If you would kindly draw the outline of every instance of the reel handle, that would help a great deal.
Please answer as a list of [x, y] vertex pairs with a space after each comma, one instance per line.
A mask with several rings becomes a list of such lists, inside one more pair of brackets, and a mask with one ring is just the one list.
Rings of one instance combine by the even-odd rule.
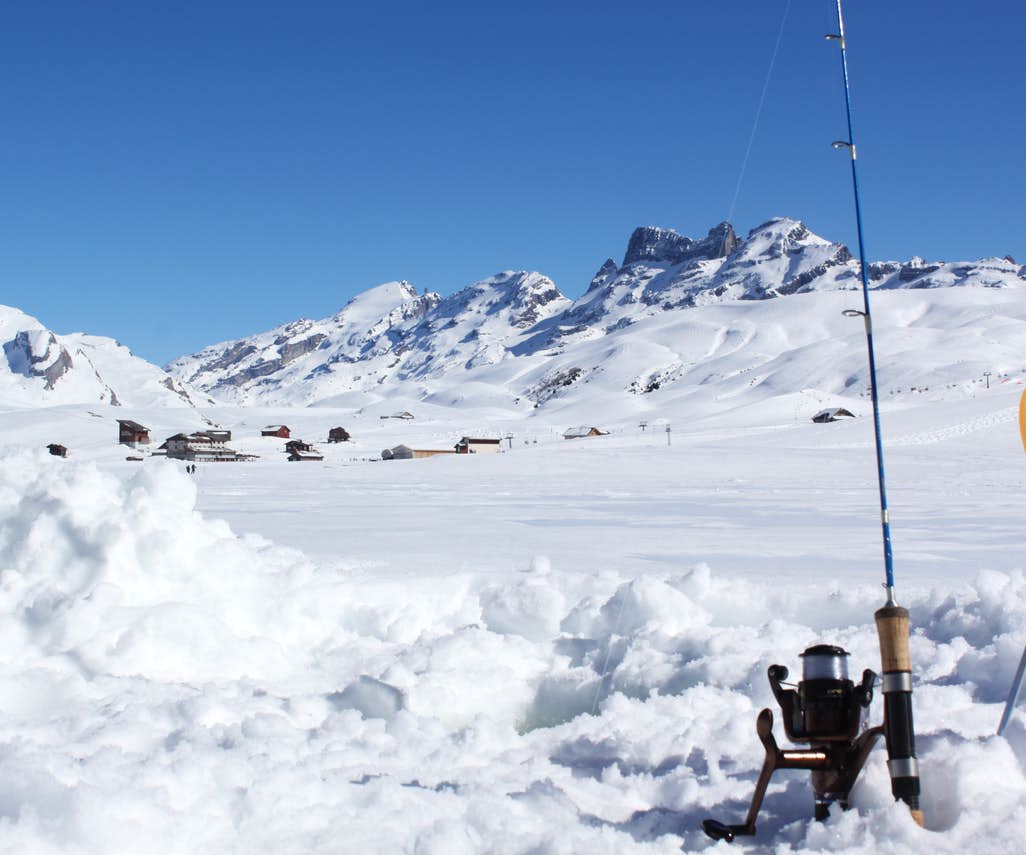
[[785, 697], [790, 690], [786, 690], [782, 688], [781, 683], [786, 680], [789, 674], [787, 667], [778, 664], [770, 665], [767, 671], [767, 677], [774, 695], [778, 703], [783, 708], [786, 702]]

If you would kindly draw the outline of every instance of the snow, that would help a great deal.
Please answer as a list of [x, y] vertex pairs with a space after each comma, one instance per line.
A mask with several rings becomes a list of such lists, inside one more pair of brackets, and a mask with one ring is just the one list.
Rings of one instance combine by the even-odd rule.
[[[774, 702], [765, 669], [776, 662], [799, 674], [799, 653], [814, 642], [837, 643], [851, 652], [851, 672], [880, 667], [872, 612], [883, 603], [878, 499], [862, 324], [840, 314], [858, 295], [829, 291], [660, 312], [566, 348], [489, 360], [491, 327], [456, 352], [448, 368], [366, 392], [344, 391], [303, 408], [304, 390], [276, 406], [190, 405], [151, 367], [111, 340], [79, 333], [54, 339], [89, 368], [43, 391], [43, 378], [0, 372], [0, 853], [525, 853], [726, 851], [702, 835], [701, 820], [742, 821], [762, 759], [754, 718]], [[912, 611], [915, 714], [926, 830], [891, 798], [883, 746], [876, 748], [852, 795], [853, 810], [814, 823], [807, 772], [776, 773], [754, 837], [731, 845], [749, 852], [1017, 852], [1026, 815], [1026, 700], [1001, 738], [994, 735], [1026, 637], [1022, 499], [1026, 470], [1016, 417], [1026, 378], [1026, 321], [1019, 288], [935, 288], [874, 293], [874, 322], [899, 601]], [[371, 343], [394, 315], [415, 323], [423, 307], [410, 285], [393, 283], [359, 297], [330, 322]], [[252, 462], [186, 465], [149, 455], [167, 436], [212, 428], [232, 430], [231, 446]], [[382, 448], [450, 448], [463, 436], [503, 437], [500, 453], [382, 462]], [[324, 460], [288, 463], [284, 440], [259, 434], [276, 423], [318, 448]], [[40, 322], [3, 307], [2, 338], [33, 330], [33, 353], [51, 344]], [[117, 445], [118, 418], [150, 426], [150, 449]], [[466, 289], [452, 307], [491, 319], [489, 290]], [[548, 280], [499, 276], [504, 289], [548, 295]], [[813, 425], [815, 412], [843, 406], [856, 418]], [[595, 424], [609, 434], [566, 442], [567, 428]], [[302, 322], [282, 327], [302, 340], [328, 322]], [[327, 444], [329, 428], [348, 429], [350, 442]], [[116, 388], [122, 407], [85, 391]], [[795, 224], [773, 220], [759, 233], [769, 237]], [[52, 441], [68, 446], [67, 460], [42, 451]]]
[[[774, 662], [799, 672], [798, 653], [821, 640], [847, 648], [853, 671], [880, 666], [872, 613], [884, 600], [871, 430], [864, 399], [841, 399], [859, 418], [818, 426], [809, 416], [834, 401], [814, 385], [841, 369], [786, 325], [747, 323], [744, 306], [680, 363], [724, 378], [651, 406], [646, 432], [627, 405], [602, 413], [607, 435], [567, 443], [562, 431], [585, 420], [582, 400], [544, 413], [406, 402], [416, 420], [379, 419], [374, 409], [49, 407], [8, 409], [0, 420], [0, 632], [0, 851], [43, 853], [629, 852], [728, 851], [702, 835], [702, 818], [741, 822], [762, 760], [754, 717], [773, 700], [764, 672]], [[731, 845], [750, 852], [1017, 852], [1026, 815], [1026, 709], [1018, 708], [1003, 738], [993, 735], [1026, 637], [1026, 578], [1021, 546], [1024, 463], [1015, 416], [1022, 387], [1015, 382], [969, 382], [974, 367], [932, 368], [927, 347], [909, 372], [941, 371], [942, 388], [886, 396], [884, 424], [900, 602], [912, 611], [916, 720], [926, 831], [891, 799], [883, 746], [876, 748], [853, 794], [853, 810], [815, 824], [806, 772], [781, 771], [772, 780], [755, 837]], [[162, 435], [216, 424], [233, 430], [232, 447], [261, 457], [250, 463], [185, 466], [154, 457], [132, 464], [115, 441], [118, 417], [137, 418]], [[369, 462], [394, 444], [447, 448], [461, 435], [507, 436], [502, 454]], [[951, 347], [973, 331], [945, 293], [890, 296], [909, 318], [947, 322]], [[771, 341], [760, 387], [732, 379], [740, 342]], [[283, 440], [258, 436], [272, 422], [321, 447], [324, 462], [286, 463]], [[620, 352], [617, 371], [636, 374], [670, 340]], [[352, 442], [323, 445], [329, 426], [350, 430]], [[69, 459], [51, 458], [39, 446], [58, 440], [69, 446]], [[980, 353], [994, 367], [1011, 347], [1004, 341]], [[830, 302], [828, 328], [846, 324]]]

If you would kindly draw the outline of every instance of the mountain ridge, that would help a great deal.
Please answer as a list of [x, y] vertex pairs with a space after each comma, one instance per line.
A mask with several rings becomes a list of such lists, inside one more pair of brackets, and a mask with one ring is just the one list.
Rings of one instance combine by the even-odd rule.
[[[787, 348], [812, 348], [820, 358], [836, 358], [839, 339], [854, 351], [844, 361], [860, 366], [864, 345], [852, 338], [852, 328], [801, 315], [815, 305], [796, 299], [803, 295], [853, 292], [861, 287], [857, 264], [847, 247], [818, 236], [800, 221], [776, 216], [739, 237], [728, 222], [718, 223], [698, 240], [655, 225], [634, 229], [620, 263], [608, 257], [579, 298], [572, 300], [540, 272], [506, 270], [445, 295], [419, 291], [407, 281], [387, 282], [357, 294], [333, 315], [320, 319], [298, 318], [261, 333], [215, 344], [175, 360], [163, 370], [140, 359], [112, 339], [78, 333], [60, 336], [19, 310], [0, 306], [0, 400], [22, 407], [81, 402], [133, 406], [194, 406], [209, 404], [366, 407], [377, 401], [402, 402], [403, 408], [421, 401], [447, 406], [473, 402], [515, 410], [559, 407], [572, 400], [607, 400], [611, 395], [640, 408], [713, 382], [728, 384], [734, 395], [747, 386], [784, 393], [820, 382], [825, 393], [843, 395], [865, 383], [859, 368], [847, 374], [785, 368]], [[899, 339], [916, 338], [926, 350], [925, 381], [953, 375], [944, 365], [986, 366], [980, 354], [999, 357], [994, 364], [1018, 370], [1019, 327], [1026, 323], [1009, 300], [988, 311], [968, 310], [986, 294], [1026, 284], [1026, 270], [1007, 257], [967, 262], [931, 262], [915, 256], [906, 262], [872, 262], [867, 270], [878, 301], [887, 293], [936, 293], [938, 300], [902, 298], [894, 328]], [[966, 334], [961, 348], [946, 348], [943, 324], [964, 326], [978, 324], [977, 340]], [[931, 315], [930, 305], [965, 305], [964, 317]], [[885, 349], [879, 361], [882, 373], [904, 374]], [[983, 336], [998, 314], [1005, 326]], [[972, 299], [938, 299], [960, 291]]]
[[[740, 237], [723, 221], [698, 240], [659, 226], [640, 226], [631, 234], [621, 265], [607, 258], [581, 297], [570, 301], [549, 278], [532, 271], [505, 271], [469, 285], [444, 298], [430, 291], [420, 295], [408, 282], [386, 283], [356, 296], [334, 316], [317, 321], [296, 321], [244, 339], [223, 342], [175, 360], [167, 366], [169, 373], [220, 399], [237, 403], [319, 403], [354, 393], [378, 395], [402, 385], [413, 398], [428, 396], [442, 378], [508, 363], [508, 371], [489, 371], [489, 379], [507, 390], [509, 399], [550, 400], [548, 392], [585, 372], [542, 371], [542, 363], [628, 329], [644, 318], [731, 301], [762, 301], [815, 291], [841, 291], [861, 288], [857, 264], [847, 246], [819, 237], [799, 220], [775, 216]], [[945, 264], [914, 258], [907, 262], [877, 262], [869, 266], [871, 285], [875, 290], [922, 289], [962, 286], [1013, 287], [1026, 281], [1025, 270], [1006, 258]], [[537, 380], [523, 386], [529, 374]]]

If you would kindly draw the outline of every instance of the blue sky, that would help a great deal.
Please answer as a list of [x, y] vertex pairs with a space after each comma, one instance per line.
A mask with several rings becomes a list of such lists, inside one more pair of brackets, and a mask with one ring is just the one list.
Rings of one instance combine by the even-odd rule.
[[[154, 363], [295, 319], [330, 315], [359, 291], [396, 278], [445, 294], [506, 268], [540, 270], [575, 298], [608, 256], [620, 260], [633, 227], [651, 223], [698, 237], [728, 216], [787, 0], [708, 2], [391, 3], [267, 2], [48, 2], [4, 4], [0, 25], [0, 302], [23, 309], [57, 332], [83, 331], [114, 337]], [[966, 259], [1009, 254], [1026, 263], [1023, 93], [1026, 85], [1021, 43], [1026, 17], [1022, 4], [849, 0], [845, 8], [869, 259]], [[828, 239], [855, 244], [848, 160], [828, 144], [846, 135], [838, 50], [821, 36], [836, 29], [832, 0], [792, 0], [732, 222], [741, 234], [773, 215], [794, 216]]]

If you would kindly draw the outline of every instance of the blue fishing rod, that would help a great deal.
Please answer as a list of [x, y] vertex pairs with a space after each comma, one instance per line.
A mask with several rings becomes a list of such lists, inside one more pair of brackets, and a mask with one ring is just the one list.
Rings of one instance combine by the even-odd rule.
[[886, 488], [867, 267], [865, 258], [862, 217], [857, 169], [857, 152], [854, 136], [842, 1], [836, 0], [838, 32], [825, 37], [840, 44], [848, 133], [848, 140], [834, 142], [833, 147], [849, 151], [857, 229], [859, 260], [863, 297], [863, 310], [847, 310], [844, 314], [863, 318], [866, 333], [879, 491], [887, 599], [885, 605], [875, 612], [882, 662], [882, 690], [884, 698], [884, 733], [888, 754], [888, 767], [894, 796], [907, 804], [915, 821], [922, 826], [924, 822], [919, 802], [920, 782], [916, 756], [912, 708], [912, 682], [909, 635], [909, 612], [896, 603], [892, 548]]
[[808, 749], [780, 749], [773, 735], [773, 712], [767, 707], [760, 712], [755, 726], [766, 756], [744, 823], [729, 824], [710, 818], [703, 820], [702, 828], [711, 839], [732, 841], [738, 836], [756, 835], [756, 820], [771, 778], [777, 769], [804, 769], [810, 771], [817, 819], [826, 819], [834, 802], [847, 809], [851, 790], [879, 736], [885, 736], [892, 790], [896, 799], [906, 803], [915, 822], [923, 826], [912, 711], [912, 684], [908, 611], [896, 603], [890, 528], [886, 491], [867, 266], [865, 256], [843, 16], [841, 0], [836, 0], [839, 33], [826, 36], [840, 44], [849, 139], [832, 143], [834, 147], [850, 153], [864, 309], [844, 311], [845, 315], [863, 318], [867, 343], [886, 578], [887, 601], [874, 615], [881, 649], [884, 725], [866, 728], [869, 707], [878, 675], [866, 668], [859, 684], [848, 677], [847, 651], [834, 645], [818, 644], [803, 651], [802, 679], [795, 688], [784, 688], [789, 672], [784, 665], [771, 665], [766, 675], [782, 712], [785, 733], [792, 742], [808, 743]]

